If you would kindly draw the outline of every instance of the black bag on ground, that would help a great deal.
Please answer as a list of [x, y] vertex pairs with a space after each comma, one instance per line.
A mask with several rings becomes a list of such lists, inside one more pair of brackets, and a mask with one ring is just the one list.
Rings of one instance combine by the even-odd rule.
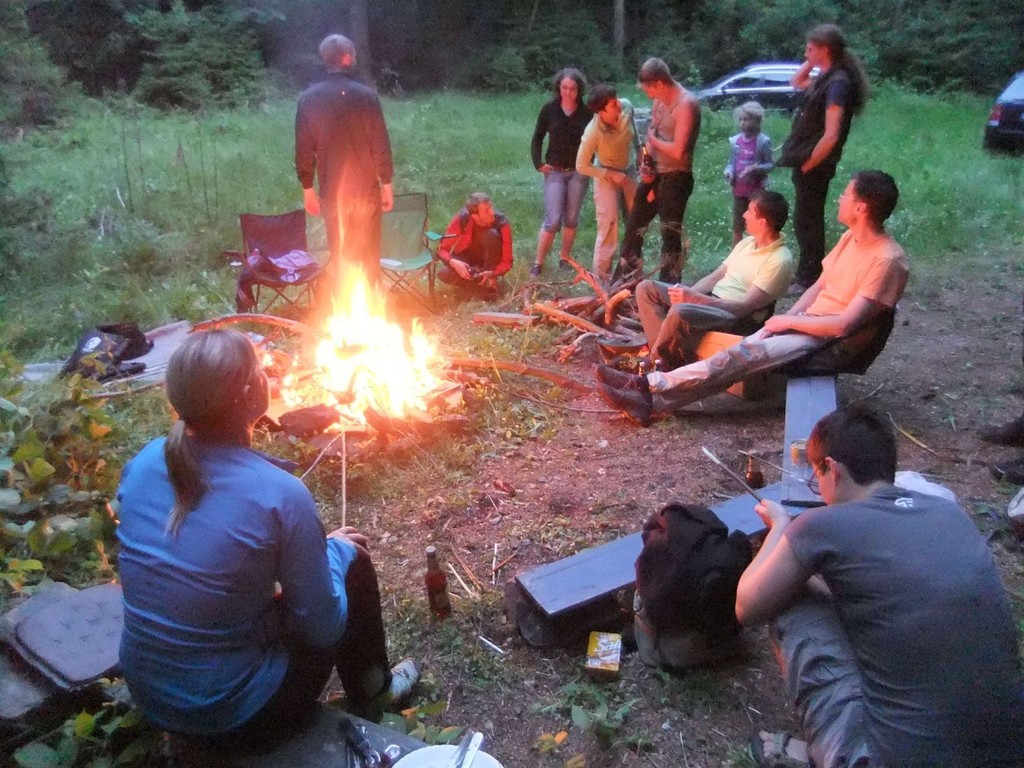
[[135, 323], [116, 323], [100, 325], [86, 332], [79, 341], [74, 352], [61, 369], [60, 376], [66, 376], [78, 373], [87, 378], [103, 381], [142, 372], [146, 366], [141, 363], [125, 363], [125, 361], [144, 355], [152, 349], [153, 343], [147, 339]]
[[636, 613], [634, 627], [641, 656], [647, 664], [685, 667], [711, 663], [735, 652], [741, 628], [735, 614], [736, 589], [740, 576], [752, 559], [752, 548], [746, 535], [739, 531], [731, 533], [712, 510], [696, 505], [669, 504], [645, 523], [642, 536], [644, 546], [636, 562]]

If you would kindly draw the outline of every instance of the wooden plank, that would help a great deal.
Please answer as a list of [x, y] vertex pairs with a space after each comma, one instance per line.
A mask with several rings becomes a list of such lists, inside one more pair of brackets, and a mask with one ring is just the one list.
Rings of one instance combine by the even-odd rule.
[[577, 607], [629, 586], [635, 582], [634, 563], [642, 548], [641, 534], [639, 532], [599, 546], [590, 548], [558, 561], [537, 567], [516, 576], [516, 580], [547, 616], [553, 616], [569, 609]]
[[795, 440], [807, 440], [813, 427], [819, 419], [836, 409], [836, 379], [833, 375], [791, 379], [787, 386], [785, 430], [783, 445], [783, 467], [786, 471], [783, 477], [783, 499], [790, 504], [802, 506], [817, 506], [824, 503], [820, 496], [811, 492], [806, 483], [812, 474], [812, 468], [805, 463], [797, 465], [793, 461], [791, 446]]
[[[548, 617], [554, 617], [590, 603], [635, 583], [635, 562], [642, 548], [641, 533], [635, 533], [608, 543], [587, 549], [555, 562], [539, 566], [517, 575], [516, 580], [525, 592]], [[711, 507], [730, 531], [741, 531], [749, 535], [759, 534], [766, 527], [754, 510], [756, 501], [746, 493]], [[783, 490], [782, 483], [775, 483], [760, 490], [762, 497], [781, 502]], [[801, 507], [787, 507], [795, 515], [801, 511]]]

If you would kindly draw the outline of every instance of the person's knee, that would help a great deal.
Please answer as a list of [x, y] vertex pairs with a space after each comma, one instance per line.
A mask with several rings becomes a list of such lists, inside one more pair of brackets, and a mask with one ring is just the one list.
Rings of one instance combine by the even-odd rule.
[[561, 220], [552, 221], [546, 218], [542, 224], [541, 228], [543, 232], [553, 235], [557, 234], [561, 230], [562, 226]]

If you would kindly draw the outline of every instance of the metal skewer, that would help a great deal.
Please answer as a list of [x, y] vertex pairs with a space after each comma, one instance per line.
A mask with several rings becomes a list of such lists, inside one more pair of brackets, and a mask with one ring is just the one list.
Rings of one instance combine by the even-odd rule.
[[726, 465], [706, 447], [702, 446], [702, 451], [716, 464], [735, 480], [752, 496], [759, 502], [763, 501], [762, 495], [760, 495], [746, 483], [744, 479]]

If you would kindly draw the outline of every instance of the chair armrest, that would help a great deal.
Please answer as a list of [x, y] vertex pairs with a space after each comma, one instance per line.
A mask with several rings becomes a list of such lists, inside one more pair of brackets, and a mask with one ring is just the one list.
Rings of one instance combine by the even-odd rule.
[[441, 242], [448, 239], [453, 239], [457, 237], [457, 235], [451, 234], [441, 234], [431, 231], [424, 231], [423, 236], [425, 246], [436, 256], [437, 251]]

